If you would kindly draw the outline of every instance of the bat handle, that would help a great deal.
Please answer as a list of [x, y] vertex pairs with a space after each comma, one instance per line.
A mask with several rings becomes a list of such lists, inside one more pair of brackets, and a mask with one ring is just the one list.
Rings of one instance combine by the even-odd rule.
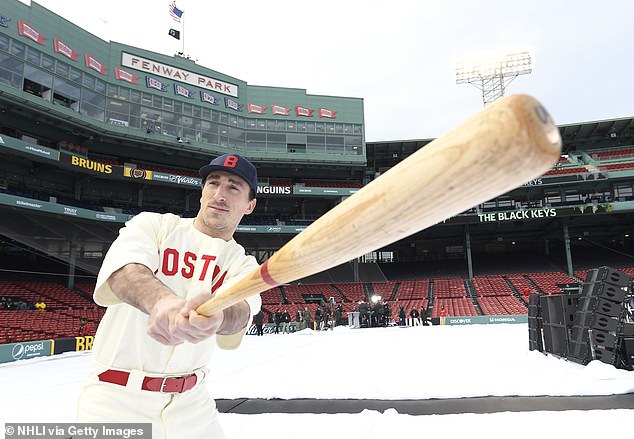
[[[261, 267], [257, 267], [248, 275], [243, 278], [239, 281], [225, 289], [221, 289], [212, 297], [204, 303], [199, 306], [196, 310], [200, 315], [210, 316], [242, 301], [255, 294], [265, 291], [272, 287], [262, 276]], [[267, 266], [266, 261], [264, 266]]]
[[243, 299], [238, 299], [236, 300], [234, 296], [214, 296], [199, 306], [196, 310], [197, 313], [208, 317], [218, 313], [231, 306], [239, 302]]

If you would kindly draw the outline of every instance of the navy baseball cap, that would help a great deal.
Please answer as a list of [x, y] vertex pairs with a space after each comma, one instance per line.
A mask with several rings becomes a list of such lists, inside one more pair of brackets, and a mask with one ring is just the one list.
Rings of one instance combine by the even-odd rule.
[[245, 180], [254, 192], [254, 194], [257, 194], [257, 188], [258, 184], [257, 173], [255, 166], [245, 158], [237, 154], [225, 154], [214, 159], [207, 165], [199, 169], [199, 174], [204, 182], [209, 173], [216, 170], [220, 170], [232, 173], [240, 177]]

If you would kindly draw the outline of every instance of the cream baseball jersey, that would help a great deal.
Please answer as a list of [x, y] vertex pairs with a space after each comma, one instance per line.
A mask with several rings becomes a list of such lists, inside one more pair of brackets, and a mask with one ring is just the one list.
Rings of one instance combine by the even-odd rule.
[[[215, 294], [222, 294], [223, 288], [236, 282], [258, 266], [254, 257], [245, 255], [244, 248], [233, 240], [229, 241], [211, 237], [194, 228], [194, 218], [184, 219], [172, 214], [161, 214], [144, 212], [128, 221], [109, 250], [98, 275], [94, 296], [95, 303], [108, 308], [98, 328], [93, 347], [93, 360], [103, 366], [128, 370], [134, 369], [157, 373], [180, 373], [189, 372], [204, 366], [209, 362], [215, 339], [219, 346], [231, 348], [238, 346], [244, 332], [234, 336], [217, 336], [196, 344], [186, 342], [177, 346], [166, 346], [152, 339], [147, 333], [148, 315], [130, 305], [121, 302], [110, 289], [107, 280], [111, 274], [128, 263], [143, 264], [152, 270], [156, 277], [180, 297], [187, 298], [204, 291]], [[261, 299], [258, 294], [247, 299], [253, 316], [261, 309]]]

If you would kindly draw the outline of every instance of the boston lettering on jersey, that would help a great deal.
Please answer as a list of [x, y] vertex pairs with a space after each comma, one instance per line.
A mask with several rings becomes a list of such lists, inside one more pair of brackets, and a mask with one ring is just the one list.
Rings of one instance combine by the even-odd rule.
[[[165, 248], [161, 256], [162, 260], [158, 269], [155, 274], [160, 270], [163, 275], [168, 276], [174, 276], [179, 275], [187, 279], [194, 277], [196, 267], [196, 263], [199, 259], [203, 261], [202, 268], [196, 275], [199, 281], [205, 281], [208, 277], [208, 273], [211, 262], [216, 260], [216, 256], [212, 255], [199, 255], [188, 251], [181, 254], [177, 249], [171, 248]], [[214, 293], [223, 283], [227, 272], [222, 270], [219, 266], [214, 264], [213, 274], [211, 276], [212, 287], [210, 292]]]

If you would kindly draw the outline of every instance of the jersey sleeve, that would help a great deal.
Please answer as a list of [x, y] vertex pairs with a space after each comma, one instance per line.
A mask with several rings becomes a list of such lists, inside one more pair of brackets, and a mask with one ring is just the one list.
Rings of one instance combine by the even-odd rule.
[[[250, 317], [245, 327], [236, 333], [229, 335], [216, 334], [216, 343], [221, 349], [228, 350], [236, 349], [241, 343], [242, 339], [250, 325], [254, 315], [260, 311], [262, 302], [260, 294], [255, 294], [245, 299], [250, 309]], [[252, 256], [248, 256], [240, 268], [240, 274], [232, 278], [230, 282], [223, 284], [216, 294], [220, 294], [230, 286], [239, 281], [258, 267], [257, 261]]]
[[113, 293], [107, 281], [113, 273], [127, 264], [134, 263], [145, 265], [154, 272], [157, 270], [159, 262], [159, 243], [161, 236], [162, 215], [154, 213], [145, 212], [139, 214], [128, 221], [123, 228], [119, 230], [119, 235], [112, 244], [105, 257], [97, 278], [94, 294], [94, 301], [101, 306], [107, 306], [121, 303], [120, 299]]

